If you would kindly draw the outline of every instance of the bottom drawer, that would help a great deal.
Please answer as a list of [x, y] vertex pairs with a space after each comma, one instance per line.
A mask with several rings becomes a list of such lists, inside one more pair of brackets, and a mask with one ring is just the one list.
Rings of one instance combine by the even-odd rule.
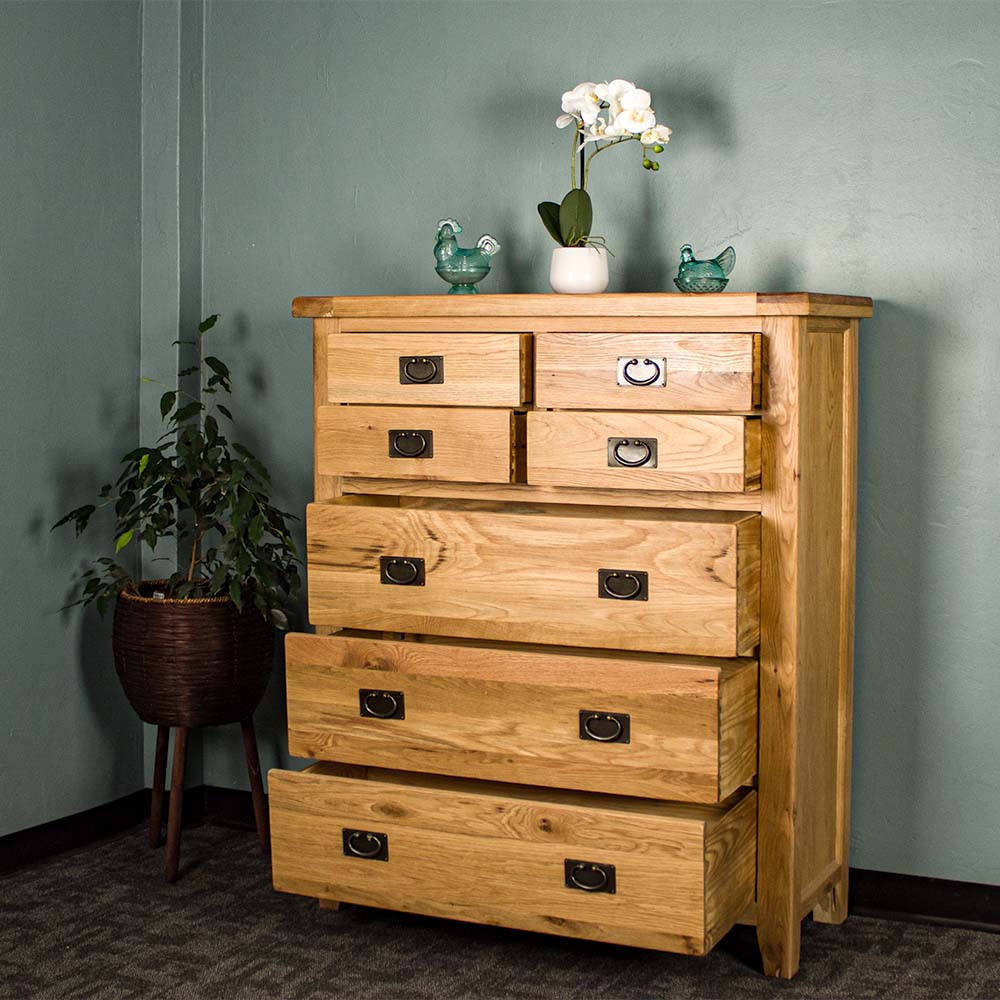
[[274, 886], [281, 891], [437, 916], [669, 951], [704, 954], [725, 934], [752, 900], [755, 885], [756, 793], [750, 791], [722, 806], [686, 805], [422, 775], [323, 763], [301, 772], [271, 771], [269, 776]]

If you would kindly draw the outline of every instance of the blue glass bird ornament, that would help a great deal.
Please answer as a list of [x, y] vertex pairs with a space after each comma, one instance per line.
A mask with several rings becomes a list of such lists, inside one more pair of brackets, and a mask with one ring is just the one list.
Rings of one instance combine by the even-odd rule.
[[720, 292], [728, 285], [728, 277], [735, 265], [736, 259], [735, 249], [731, 245], [713, 259], [701, 261], [695, 258], [690, 244], [685, 244], [681, 249], [681, 260], [677, 276], [674, 280], [677, 287], [681, 292], [703, 293]]
[[475, 283], [483, 279], [490, 270], [490, 258], [500, 250], [500, 242], [490, 235], [482, 235], [475, 248], [460, 248], [456, 236], [462, 232], [462, 228], [456, 220], [448, 218], [438, 222], [435, 247], [436, 271], [441, 278], [453, 285], [448, 294], [464, 294], [477, 293]]

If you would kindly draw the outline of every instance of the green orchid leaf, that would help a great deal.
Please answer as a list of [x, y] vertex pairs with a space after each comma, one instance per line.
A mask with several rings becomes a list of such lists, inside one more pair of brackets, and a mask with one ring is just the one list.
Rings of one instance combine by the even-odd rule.
[[579, 188], [574, 188], [564, 198], [559, 209], [559, 226], [561, 233], [567, 237], [565, 242], [565, 246], [575, 246], [584, 243], [590, 234], [593, 218], [592, 202], [586, 190]]
[[546, 229], [552, 238], [561, 246], [565, 245], [560, 228], [559, 218], [560, 207], [556, 202], [541, 202], [537, 207], [539, 215]]

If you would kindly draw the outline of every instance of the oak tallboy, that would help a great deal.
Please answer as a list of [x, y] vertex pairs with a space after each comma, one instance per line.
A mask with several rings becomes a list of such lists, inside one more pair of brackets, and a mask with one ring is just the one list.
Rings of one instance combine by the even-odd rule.
[[307, 511], [309, 614], [318, 634], [292, 634], [286, 644], [290, 750], [318, 764], [269, 774], [275, 887], [337, 906], [343, 901], [651, 948], [705, 954], [736, 922], [755, 923], [765, 971], [790, 978], [799, 966], [800, 921], [842, 922], [847, 908], [856, 474], [857, 321], [872, 314], [870, 299], [806, 294], [611, 294], [301, 298], [293, 314], [313, 319], [315, 344], [315, 499]]

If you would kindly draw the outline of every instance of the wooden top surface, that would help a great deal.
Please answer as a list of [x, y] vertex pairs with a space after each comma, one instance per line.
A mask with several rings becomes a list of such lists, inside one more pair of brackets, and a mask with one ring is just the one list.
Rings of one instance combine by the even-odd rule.
[[293, 300], [292, 316], [308, 318], [344, 318], [489, 317], [734, 317], [789, 316], [869, 317], [873, 314], [871, 298], [796, 292], [792, 293], [720, 293], [716, 294], [638, 293], [582, 295], [538, 294], [512, 294], [298, 297]]

